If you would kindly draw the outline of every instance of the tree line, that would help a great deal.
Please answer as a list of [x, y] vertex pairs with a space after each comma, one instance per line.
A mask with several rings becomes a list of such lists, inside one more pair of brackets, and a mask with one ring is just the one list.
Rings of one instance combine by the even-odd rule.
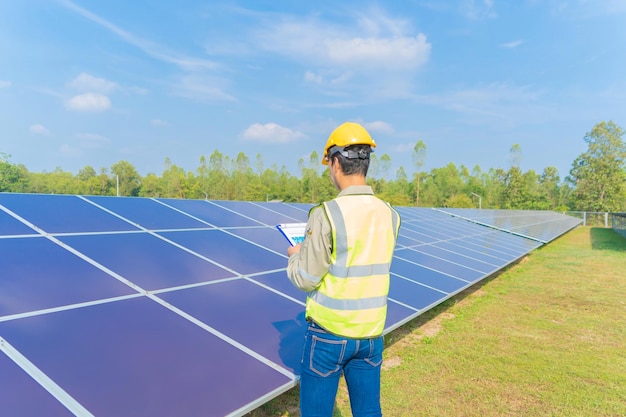
[[[519, 167], [521, 152], [519, 145], [513, 145], [510, 152], [511, 165], [509, 169], [494, 168], [484, 171], [477, 165], [470, 169], [462, 165], [457, 167], [454, 163], [425, 172], [421, 170], [427, 155], [427, 146], [422, 140], [418, 140], [413, 150], [414, 172], [410, 177], [402, 165], [395, 173], [395, 179], [390, 179], [391, 158], [386, 153], [379, 157], [373, 153], [367, 180], [377, 195], [394, 205], [403, 206], [512, 209], [570, 211], [626, 211], [626, 144], [623, 139], [624, 129], [610, 121], [597, 124], [583, 137], [589, 148], [574, 160], [569, 174], [562, 181], [556, 167], [546, 167], [541, 173], [531, 170], [524, 172]], [[126, 196], [221, 200], [260, 201], [279, 200], [289, 202], [318, 203], [332, 198], [337, 194], [329, 178], [328, 170], [321, 167], [319, 154], [313, 150], [307, 162], [303, 158], [298, 161], [299, 176], [291, 175], [285, 167], [264, 167], [262, 154], [257, 154], [253, 163], [242, 151], [234, 159], [216, 150], [208, 158], [201, 156], [196, 171], [188, 171], [174, 164], [166, 157], [164, 170], [160, 176], [153, 173], [141, 177], [131, 162], [123, 160], [97, 171], [92, 166], [85, 166], [76, 175], [58, 168], [51, 172], [30, 172], [24, 165], [12, 163], [9, 155], [0, 152], [0, 192]]]

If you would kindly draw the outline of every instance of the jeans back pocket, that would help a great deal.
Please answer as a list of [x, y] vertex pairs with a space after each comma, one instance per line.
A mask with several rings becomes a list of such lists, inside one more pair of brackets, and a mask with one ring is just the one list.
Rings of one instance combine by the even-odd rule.
[[313, 335], [311, 339], [311, 344], [309, 358], [309, 369], [315, 373], [322, 377], [326, 377], [341, 370], [343, 365], [347, 341], [345, 340], [334, 340], [329, 338]]

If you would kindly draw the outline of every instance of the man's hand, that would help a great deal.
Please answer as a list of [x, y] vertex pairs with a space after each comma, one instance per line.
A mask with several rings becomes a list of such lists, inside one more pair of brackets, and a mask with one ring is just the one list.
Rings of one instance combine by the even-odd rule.
[[291, 255], [295, 254], [300, 252], [301, 244], [302, 243], [298, 243], [297, 245], [288, 247], [287, 252], [288, 256], [291, 257]]

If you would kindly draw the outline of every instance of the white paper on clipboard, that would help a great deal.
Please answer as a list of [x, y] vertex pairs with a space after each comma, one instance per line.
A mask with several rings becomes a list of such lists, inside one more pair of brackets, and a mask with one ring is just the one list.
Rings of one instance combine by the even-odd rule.
[[280, 224], [276, 225], [276, 227], [290, 243], [293, 246], [303, 242], [305, 234], [306, 223], [287, 223], [285, 224]]

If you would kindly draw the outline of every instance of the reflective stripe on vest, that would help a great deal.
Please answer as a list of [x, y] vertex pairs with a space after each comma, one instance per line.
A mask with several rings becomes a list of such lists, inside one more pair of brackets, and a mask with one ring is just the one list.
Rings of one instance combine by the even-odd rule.
[[349, 195], [340, 197], [323, 204], [331, 225], [333, 245], [328, 273], [324, 276], [319, 287], [309, 294], [307, 301], [307, 316], [313, 319], [330, 332], [347, 337], [359, 338], [376, 337], [382, 333], [386, 316], [387, 297], [389, 286], [389, 271], [398, 232], [400, 219], [396, 211], [384, 202], [372, 195]]

